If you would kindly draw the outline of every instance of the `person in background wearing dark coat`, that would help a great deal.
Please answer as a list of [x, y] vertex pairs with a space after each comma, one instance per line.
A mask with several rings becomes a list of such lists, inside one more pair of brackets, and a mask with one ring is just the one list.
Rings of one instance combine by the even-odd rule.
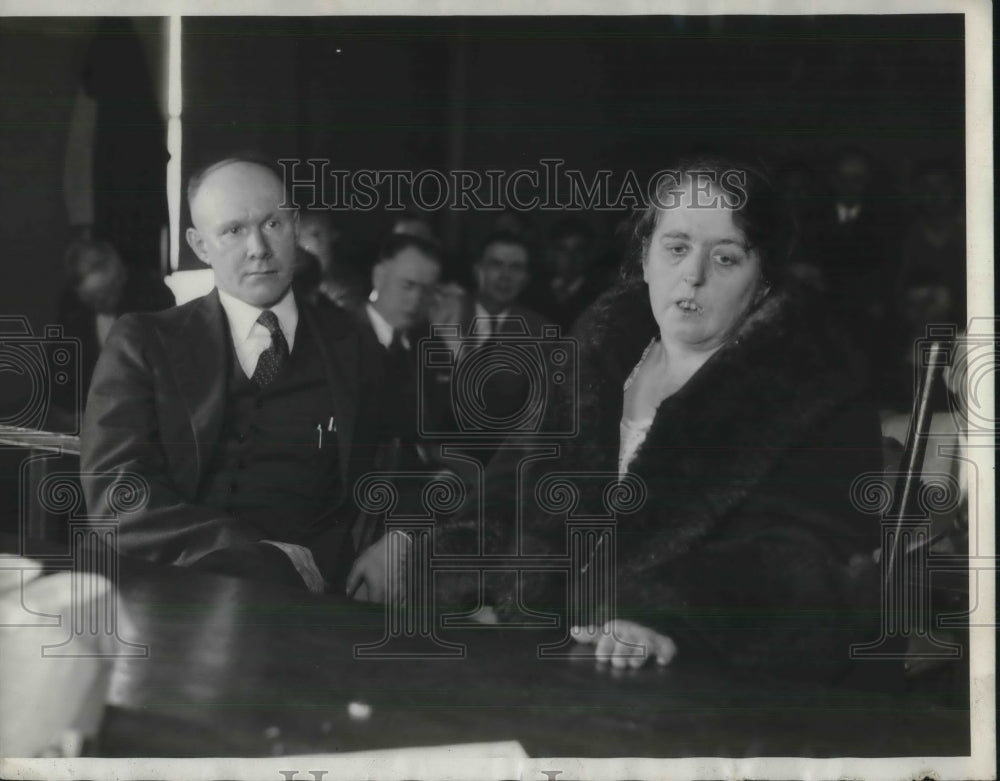
[[[578, 641], [594, 645], [597, 660], [634, 668], [653, 658], [665, 665], [678, 653], [745, 670], [834, 681], [853, 673], [848, 645], [877, 638], [878, 572], [871, 556], [880, 543], [878, 518], [863, 515], [851, 502], [851, 484], [860, 473], [881, 471], [881, 435], [877, 411], [868, 399], [865, 374], [853, 347], [786, 280], [789, 226], [770, 178], [757, 168], [735, 161], [705, 158], [670, 166], [681, 178], [662, 185], [683, 196], [670, 210], [651, 206], [635, 224], [634, 250], [622, 265], [623, 281], [599, 299], [578, 324], [579, 382], [556, 404], [551, 431], [571, 431], [564, 421], [575, 416], [580, 425], [553, 460], [528, 462], [514, 446], [494, 458], [485, 482], [487, 508], [517, 494], [522, 516], [521, 530], [494, 512], [483, 526], [476, 495], [451, 519], [437, 525], [437, 554], [468, 554], [480, 550], [565, 555], [567, 515], [542, 508], [537, 487], [546, 474], [576, 475], [578, 496], [571, 513], [576, 517], [605, 517], [608, 475], [645, 486], [645, 501], [616, 517], [615, 602], [604, 605], [607, 624], [573, 629]], [[488, 596], [501, 621], [527, 608], [567, 605], [564, 577], [513, 574]], [[477, 602], [476, 583], [458, 574], [439, 583], [438, 605], [448, 608]], [[732, 170], [746, 172], [744, 196], [733, 202], [716, 183]]]
[[[476, 289], [474, 296], [465, 296], [449, 322], [441, 316], [433, 317], [436, 325], [458, 325], [457, 338], [443, 340], [456, 358], [446, 366], [426, 367], [428, 395], [438, 411], [437, 423], [468, 438], [474, 438], [480, 428], [493, 429], [490, 433], [498, 435], [504, 422], [517, 419], [530, 398], [533, 378], [507, 349], [518, 350], [522, 342], [526, 348], [543, 337], [543, 328], [553, 324], [540, 314], [518, 302], [531, 278], [531, 260], [528, 246], [522, 238], [510, 232], [494, 232], [486, 238], [473, 266]], [[462, 375], [461, 361], [472, 359], [482, 364], [487, 358], [479, 351], [493, 349], [492, 370], [477, 374], [479, 381], [474, 388], [460, 390], [452, 384], [457, 374]]]
[[558, 222], [551, 232], [542, 270], [532, 278], [531, 286], [524, 292], [522, 303], [538, 312], [551, 321], [561, 326], [564, 334], [568, 332], [582, 312], [609, 286], [604, 272], [596, 263], [593, 231], [585, 221], [579, 218], [569, 217]]
[[67, 251], [65, 262], [68, 280], [58, 302], [57, 320], [63, 327], [65, 336], [80, 339], [81, 388], [85, 391], [89, 386], [98, 357], [112, 326], [119, 316], [127, 313], [160, 311], [174, 306], [175, 300], [170, 290], [158, 276], [141, 268], [126, 266], [116, 249], [107, 241], [82, 239], [73, 243]]

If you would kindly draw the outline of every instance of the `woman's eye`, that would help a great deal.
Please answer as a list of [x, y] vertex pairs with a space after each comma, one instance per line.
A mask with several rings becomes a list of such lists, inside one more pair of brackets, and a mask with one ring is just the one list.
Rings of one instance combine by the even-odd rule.
[[688, 248], [686, 245], [672, 245], [667, 247], [667, 251], [669, 255], [677, 257], [681, 257], [687, 254]]
[[272, 219], [267, 222], [267, 227], [273, 229], [277, 229], [281, 224], [280, 220]]
[[721, 266], [731, 266], [739, 264], [742, 259], [738, 254], [732, 253], [721, 253], [713, 256], [714, 261]]

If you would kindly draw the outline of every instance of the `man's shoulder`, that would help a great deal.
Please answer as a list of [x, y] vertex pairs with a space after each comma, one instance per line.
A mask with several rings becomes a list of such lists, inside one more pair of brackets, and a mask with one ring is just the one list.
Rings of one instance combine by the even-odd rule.
[[221, 311], [217, 293], [212, 292], [182, 304], [157, 311], [141, 311], [122, 314], [116, 321], [114, 329], [119, 332], [138, 334], [155, 331], [167, 334], [200, 318], [210, 317]]

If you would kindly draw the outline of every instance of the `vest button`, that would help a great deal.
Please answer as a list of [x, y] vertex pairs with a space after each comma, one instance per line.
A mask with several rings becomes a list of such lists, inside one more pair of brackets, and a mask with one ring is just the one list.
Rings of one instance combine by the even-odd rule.
[[240, 431], [237, 435], [237, 441], [241, 443], [245, 442], [247, 437], [246, 433]]

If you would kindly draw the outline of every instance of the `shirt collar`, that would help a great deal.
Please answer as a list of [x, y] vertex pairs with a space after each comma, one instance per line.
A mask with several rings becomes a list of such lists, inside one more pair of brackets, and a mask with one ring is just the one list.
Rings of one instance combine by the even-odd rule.
[[[244, 302], [219, 289], [219, 300], [226, 314], [234, 341], [242, 343], [247, 341], [263, 309]], [[283, 334], [291, 351], [299, 315], [294, 295], [290, 287], [284, 297], [276, 304], [268, 308], [276, 315]]]
[[[382, 346], [388, 349], [392, 341], [394, 329], [375, 307], [370, 301], [366, 306], [366, 310], [374, 331], [379, 342]], [[404, 331], [401, 335], [401, 341], [405, 349], [409, 350], [410, 346], [408, 338]]]
[[838, 218], [840, 222], [843, 222], [857, 219], [860, 214], [861, 208], [861, 203], [849, 206], [839, 202], [837, 204]]
[[478, 300], [475, 303], [475, 317], [480, 318], [487, 318], [498, 321], [503, 321], [508, 315], [510, 309], [505, 309], [492, 316]]

